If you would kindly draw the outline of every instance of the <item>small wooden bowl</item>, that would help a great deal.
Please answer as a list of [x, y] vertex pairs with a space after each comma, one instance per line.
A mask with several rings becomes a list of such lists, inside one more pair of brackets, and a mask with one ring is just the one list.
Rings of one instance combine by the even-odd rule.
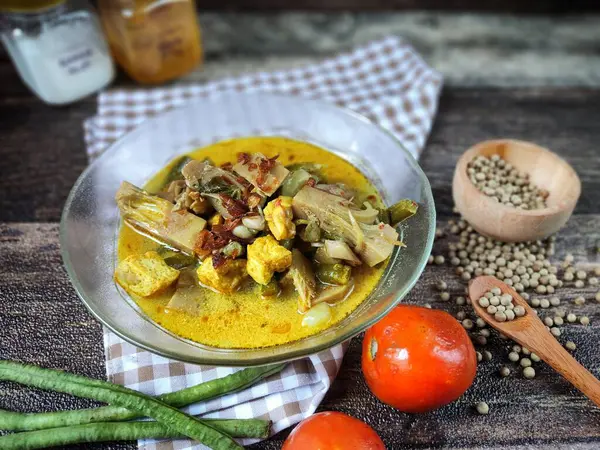
[[[516, 242], [543, 239], [556, 232], [567, 222], [573, 211], [581, 192], [581, 183], [574, 169], [564, 160], [549, 150], [532, 143], [516, 140], [505, 139], [485, 141], [477, 144], [466, 151], [458, 161], [453, 178], [453, 197], [456, 208], [475, 230], [484, 235], [506, 242]], [[478, 155], [489, 157], [496, 153], [520, 171], [528, 173], [532, 182], [539, 187], [549, 192], [546, 209], [524, 210], [501, 204], [494, 199], [480, 192], [470, 180], [467, 173], [467, 164]]]

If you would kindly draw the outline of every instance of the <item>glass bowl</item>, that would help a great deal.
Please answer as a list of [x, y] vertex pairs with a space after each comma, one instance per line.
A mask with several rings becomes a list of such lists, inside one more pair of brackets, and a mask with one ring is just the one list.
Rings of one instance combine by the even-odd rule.
[[[60, 226], [61, 251], [66, 270], [79, 296], [94, 316], [115, 333], [133, 344], [163, 356], [191, 363], [232, 366], [247, 366], [292, 360], [318, 352], [355, 336], [380, 319], [403, 299], [416, 282], [425, 266], [432, 247], [435, 228], [435, 208], [429, 182], [416, 161], [391, 134], [358, 114], [327, 103], [279, 95], [259, 93], [223, 93], [192, 102], [148, 120], [116, 142], [84, 171], [75, 184], [66, 202]], [[419, 203], [419, 211], [400, 230], [407, 248], [396, 248], [378, 286], [354, 312], [337, 324], [315, 335], [279, 346], [254, 349], [221, 349], [204, 345], [179, 337], [150, 320], [128, 296], [116, 286], [113, 277], [116, 261], [116, 241], [120, 220], [114, 197], [121, 182], [126, 180], [136, 185], [142, 185], [176, 155], [228, 138], [257, 135], [270, 136], [283, 136], [316, 144], [348, 160], [360, 169], [379, 189], [388, 205], [402, 198], [410, 198]]]

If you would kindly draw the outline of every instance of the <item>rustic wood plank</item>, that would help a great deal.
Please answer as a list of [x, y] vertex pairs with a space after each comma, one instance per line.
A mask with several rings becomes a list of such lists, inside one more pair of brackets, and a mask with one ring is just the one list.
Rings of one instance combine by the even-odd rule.
[[0, 216], [3, 221], [58, 221], [63, 204], [70, 189], [87, 164], [84, 148], [82, 122], [94, 113], [95, 105], [89, 101], [59, 108], [52, 108], [29, 95], [21, 97], [3, 97], [0, 101], [0, 144], [2, 156], [0, 167]]
[[[197, 82], [259, 70], [289, 69], [344, 51], [384, 36], [400, 36], [412, 44], [429, 64], [444, 74], [444, 84], [448, 86], [490, 87], [580, 86], [600, 87], [600, 60], [597, 56], [600, 36], [600, 14], [589, 14], [572, 16], [496, 14], [465, 12], [459, 14], [434, 11], [372, 11], [333, 13], [289, 11], [276, 14], [252, 12], [208, 12], [201, 10], [202, 43], [207, 62], [175, 83]], [[28, 89], [21, 83], [0, 45], [0, 97], [27, 94]], [[136, 86], [120, 75], [116, 81], [117, 86]], [[519, 2], [524, 5], [536, 5], [540, 2]]]
[[[462, 89], [450, 88], [443, 91], [434, 128], [421, 162], [430, 179], [440, 215], [451, 213], [450, 183], [454, 165], [461, 152], [480, 140], [499, 137], [508, 137], [535, 141], [556, 151], [572, 164], [583, 181], [583, 192], [576, 213], [598, 212], [600, 189], [600, 166], [597, 162], [597, 144], [600, 140], [600, 131], [596, 120], [600, 112], [600, 90], [547, 88], [534, 90], [522, 89]], [[4, 161], [0, 166], [0, 221], [58, 221], [66, 197], [80, 172], [85, 168], [86, 160], [82, 137], [82, 121], [94, 113], [94, 104], [88, 101], [58, 109], [39, 104], [27, 96], [21, 99], [0, 100], [0, 144]]]
[[323, 11], [345, 11], [410, 10], [475, 11], [521, 13], [574, 13], [598, 10], [598, 4], [590, 0], [574, 0], [567, 2], [556, 0], [541, 2], [523, 2], [516, 0], [489, 0], [484, 2], [475, 0], [462, 0], [449, 2], [442, 0], [322, 0], [298, 0], [292, 3], [282, 0], [205, 0], [199, 5], [202, 10], [260, 11], [304, 10]]
[[[39, 365], [43, 367], [62, 369], [92, 378], [106, 379], [101, 325], [87, 311], [75, 293], [62, 266], [59, 249], [57, 224], [39, 224], [35, 225], [0, 225], [0, 359], [15, 360]], [[0, 408], [25, 412], [63, 410], [90, 407], [98, 404], [94, 402], [65, 395], [27, 388], [11, 383], [0, 383]], [[118, 443], [109, 445], [111, 450], [122, 450], [136, 448], [130, 444]], [[74, 446], [69, 448], [90, 449], [107, 448], [102, 444]]]
[[[506, 363], [506, 343], [494, 338], [487, 347], [494, 355], [493, 361], [481, 365], [476, 381], [466, 395], [451, 405], [429, 414], [412, 416], [398, 412], [378, 402], [367, 389], [360, 370], [360, 338], [353, 340], [339, 375], [321, 406], [320, 410], [339, 410], [363, 419], [377, 430], [390, 449], [425, 448], [519, 448], [528, 445], [557, 449], [576, 448], [591, 450], [600, 443], [600, 411], [546, 366], [540, 363], [536, 379], [528, 382], [517, 375], [502, 380], [497, 374], [499, 366]], [[60, 368], [97, 378], [104, 378], [104, 362], [100, 326], [90, 317], [72, 289], [60, 261], [57, 225], [20, 223], [0, 225], [0, 358], [16, 359], [48, 367]], [[600, 375], [600, 356], [596, 351], [600, 328], [600, 310], [591, 297], [594, 289], [563, 291], [566, 299], [585, 292], [590, 301], [576, 311], [593, 319], [589, 328], [578, 325], [563, 326], [563, 340], [574, 340], [578, 346], [575, 356], [596, 375]], [[557, 243], [557, 261], [568, 252], [575, 254], [578, 263], [589, 266], [600, 262], [590, 247], [600, 236], [600, 214], [573, 216]], [[87, 406], [90, 402], [2, 383], [0, 387], [0, 407], [22, 411], [63, 409]], [[458, 311], [456, 304], [437, 301], [433, 285], [440, 277], [448, 282], [453, 297], [460, 294], [464, 288], [448, 266], [428, 266], [422, 278], [404, 301], [410, 303], [427, 304], [454, 312]], [[278, 449], [288, 431], [251, 448], [265, 450]], [[482, 399], [491, 405], [491, 414], [485, 417], [478, 416], [471, 406]], [[124, 444], [107, 444], [96, 448], [116, 449], [133, 448]], [[446, 245], [441, 239], [436, 245], [436, 253]]]

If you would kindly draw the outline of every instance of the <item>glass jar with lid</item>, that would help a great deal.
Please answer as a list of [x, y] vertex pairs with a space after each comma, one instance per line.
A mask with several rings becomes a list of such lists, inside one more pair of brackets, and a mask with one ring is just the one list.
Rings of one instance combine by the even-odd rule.
[[99, 0], [98, 5], [102, 21], [113, 55], [118, 63], [130, 77], [140, 83], [149, 84], [161, 83], [178, 77], [190, 71], [200, 64], [202, 58], [201, 35], [194, 0]]
[[114, 78], [114, 65], [96, 13], [85, 0], [0, 0], [0, 32], [2, 41], [11, 57], [20, 76], [25, 83], [36, 95], [49, 104], [66, 104], [77, 100], [101, 89], [109, 84]]

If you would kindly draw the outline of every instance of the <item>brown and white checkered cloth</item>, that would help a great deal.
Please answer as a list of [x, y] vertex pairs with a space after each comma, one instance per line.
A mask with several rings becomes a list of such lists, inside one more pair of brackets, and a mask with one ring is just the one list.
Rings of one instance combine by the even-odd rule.
[[[377, 122], [394, 134], [416, 158], [422, 149], [432, 124], [442, 83], [442, 76], [427, 65], [408, 43], [397, 37], [387, 37], [313, 65], [284, 71], [255, 73], [210, 82], [205, 84], [138, 90], [111, 90], [98, 96], [98, 114], [84, 123], [85, 137], [90, 159], [97, 157], [113, 142], [151, 116], [183, 104], [189, 100], [220, 91], [275, 92], [325, 100], [350, 108]], [[342, 344], [308, 358], [291, 363], [280, 373], [249, 389], [186, 408], [189, 413], [206, 417], [229, 418], [263, 418], [272, 420], [275, 433], [311, 415], [316, 409], [338, 372], [346, 347]], [[106, 367], [109, 380], [152, 395], [174, 391], [233, 373], [235, 368], [198, 366], [170, 360], [133, 346], [105, 328]], [[204, 448], [188, 440], [166, 441], [139, 441], [139, 447], [147, 450], [198, 449]]]

